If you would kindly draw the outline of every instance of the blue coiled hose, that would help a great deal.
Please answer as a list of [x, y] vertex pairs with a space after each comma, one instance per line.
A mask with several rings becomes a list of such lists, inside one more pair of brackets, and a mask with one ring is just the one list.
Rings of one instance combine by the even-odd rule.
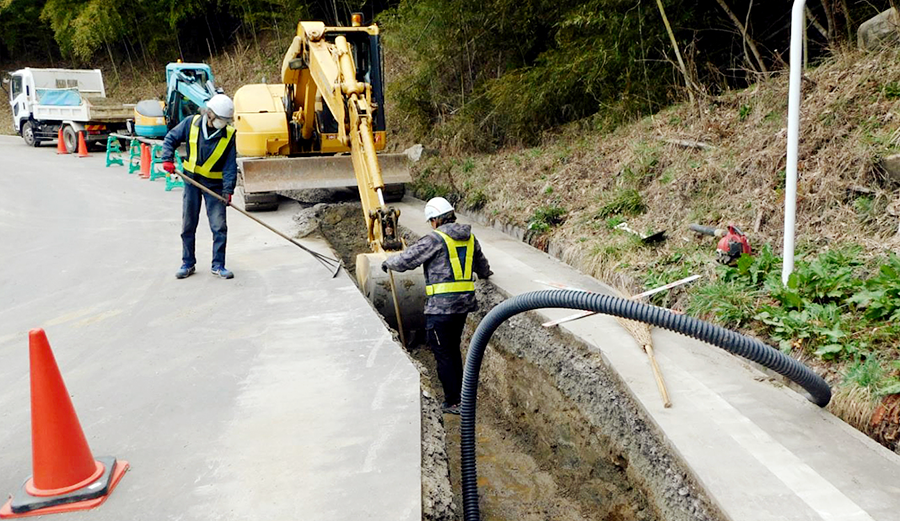
[[760, 364], [790, 379], [810, 393], [812, 401], [821, 407], [826, 406], [831, 399], [831, 390], [826, 382], [809, 368], [778, 350], [757, 340], [718, 326], [687, 316], [673, 313], [667, 310], [612, 296], [569, 290], [548, 290], [526, 293], [507, 300], [494, 308], [483, 318], [472, 337], [464, 370], [461, 398], [461, 471], [465, 521], [480, 521], [478, 501], [475, 438], [476, 405], [479, 374], [485, 349], [494, 331], [505, 321], [515, 315], [540, 308], [562, 308], [586, 310], [645, 323], [703, 341]]

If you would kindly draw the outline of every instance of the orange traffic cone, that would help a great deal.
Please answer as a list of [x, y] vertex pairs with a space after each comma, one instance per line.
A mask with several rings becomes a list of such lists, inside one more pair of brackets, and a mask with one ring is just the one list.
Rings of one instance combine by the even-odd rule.
[[150, 170], [151, 164], [150, 148], [146, 143], [141, 143], [141, 154], [140, 173], [140, 177], [145, 179], [149, 179], [151, 174]]
[[45, 334], [41, 328], [29, 331], [30, 352], [33, 475], [0, 510], [0, 518], [10, 518], [66, 512], [93, 508], [103, 503], [111, 493], [128, 468], [128, 462], [109, 457], [94, 458], [90, 450]]
[[78, 158], [91, 157], [87, 150], [86, 142], [85, 141], [83, 132], [78, 132], [78, 139], [79, 137], [78, 146]]
[[65, 144], [63, 134], [63, 128], [61, 125], [58, 131], [58, 139], [57, 154], [69, 154]]

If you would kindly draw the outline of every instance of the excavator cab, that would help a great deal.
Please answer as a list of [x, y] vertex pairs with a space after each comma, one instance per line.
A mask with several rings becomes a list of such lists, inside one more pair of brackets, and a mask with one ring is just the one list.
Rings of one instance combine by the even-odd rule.
[[198, 113], [204, 108], [207, 101], [218, 92], [215, 86], [213, 74], [209, 65], [200, 63], [183, 63], [179, 61], [170, 63], [166, 67], [167, 92], [165, 113], [167, 125], [170, 130], [183, 120]]
[[[328, 27], [316, 22], [301, 22], [298, 27], [298, 34], [285, 56], [282, 68], [283, 84], [252, 84], [241, 87], [234, 96], [237, 148], [240, 158], [243, 190], [253, 200], [264, 194], [281, 191], [357, 187], [358, 183], [350, 157], [351, 147], [329, 103], [338, 96], [333, 92], [324, 93], [315, 85], [326, 83], [336, 72], [334, 64], [317, 60], [310, 46], [333, 48], [336, 40], [341, 37], [347, 40], [355, 70], [355, 81], [368, 86], [372, 128], [375, 152], [382, 152], [386, 143], [386, 124], [384, 110], [384, 83], [380, 39], [377, 26], [357, 27]], [[403, 196], [403, 183], [411, 182], [404, 154], [379, 154], [378, 159], [390, 201]]]
[[[375, 134], [376, 150], [384, 149], [386, 128], [384, 111], [380, 108], [384, 106], [383, 67], [380, 44], [380, 36], [357, 31], [336, 29], [325, 34], [325, 39], [333, 44], [338, 35], [345, 37], [350, 45], [354, 63], [356, 67], [356, 81], [371, 85], [373, 107], [377, 108], [373, 114], [373, 130]], [[328, 107], [323, 104], [316, 112], [316, 135], [321, 136], [338, 135], [338, 123]], [[327, 153], [333, 147], [332, 140], [326, 141], [324, 150], [320, 142], [318, 151]], [[292, 129], [296, 134], [296, 142], [303, 142], [300, 130], [300, 126], [294, 123]], [[292, 154], [297, 155], [305, 152], [292, 150]], [[309, 151], [316, 152], [314, 145]]]

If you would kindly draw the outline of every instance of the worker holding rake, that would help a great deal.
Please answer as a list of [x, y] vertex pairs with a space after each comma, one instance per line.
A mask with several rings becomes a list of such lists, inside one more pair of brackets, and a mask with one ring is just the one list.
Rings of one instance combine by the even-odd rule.
[[182, 143], [186, 143], [187, 160], [183, 163], [184, 175], [223, 197], [226, 203], [188, 183], [184, 188], [182, 234], [183, 252], [182, 265], [176, 273], [176, 278], [183, 279], [195, 272], [195, 238], [201, 204], [205, 200], [208, 220], [213, 237], [212, 274], [225, 279], [233, 278], [233, 273], [225, 267], [225, 255], [227, 238], [226, 205], [230, 203], [236, 182], [237, 167], [236, 160], [235, 130], [230, 124], [234, 114], [234, 105], [231, 99], [223, 94], [217, 94], [209, 100], [204, 114], [185, 119], [166, 135], [163, 146], [162, 158], [164, 170], [170, 174], [175, 171], [174, 157], [175, 151]]

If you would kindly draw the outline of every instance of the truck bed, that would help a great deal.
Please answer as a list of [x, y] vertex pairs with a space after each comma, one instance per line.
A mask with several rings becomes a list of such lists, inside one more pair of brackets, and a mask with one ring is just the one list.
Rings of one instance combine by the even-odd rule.
[[133, 117], [134, 104], [126, 104], [104, 97], [84, 97], [82, 104], [76, 106], [64, 105], [50, 105], [40, 104], [34, 105], [33, 111], [35, 119], [47, 121], [56, 120], [60, 121], [91, 122], [123, 122]]

